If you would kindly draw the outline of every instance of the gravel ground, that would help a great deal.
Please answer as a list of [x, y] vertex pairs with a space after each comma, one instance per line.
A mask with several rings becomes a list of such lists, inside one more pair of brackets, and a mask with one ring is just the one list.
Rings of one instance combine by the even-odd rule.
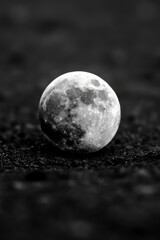
[[[113, 240], [124, 239], [160, 239], [160, 145], [159, 141], [160, 131], [160, 110], [159, 106], [160, 94], [160, 17], [159, 13], [160, 5], [158, 1], [133, 1], [129, 0], [97, 1], [75, 1], [71, 0], [35, 1], [1, 1], [0, 14], [0, 154], [0, 238], [8, 240], [35, 239], [57, 240], [62, 239], [109, 239]], [[43, 136], [40, 130], [37, 114], [39, 99], [44, 89], [50, 81], [61, 74], [73, 70], [90, 71], [104, 78], [113, 88], [119, 97], [122, 109], [122, 118], [119, 130], [112, 142], [100, 151], [96, 153], [81, 156], [62, 153], [54, 149]]]

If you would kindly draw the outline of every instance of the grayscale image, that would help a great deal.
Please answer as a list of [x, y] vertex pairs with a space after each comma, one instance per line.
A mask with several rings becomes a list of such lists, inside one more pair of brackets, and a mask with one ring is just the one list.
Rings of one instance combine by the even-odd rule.
[[58, 0], [1, 0], [0, 5], [0, 240], [149, 240], [160, 239], [160, 1], [156, 0]]

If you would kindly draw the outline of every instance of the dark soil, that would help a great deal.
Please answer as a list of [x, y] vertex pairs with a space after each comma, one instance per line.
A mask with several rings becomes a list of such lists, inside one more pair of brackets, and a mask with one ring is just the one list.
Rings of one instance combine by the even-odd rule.
[[[10, 240], [37, 239], [41, 240], [78, 239], [109, 239], [113, 240], [124, 239], [159, 239], [160, 235], [160, 109], [160, 5], [158, 1], [105, 0], [99, 1], [88, 0], [82, 1], [65, 0], [45, 1], [7, 1], [0, 2], [0, 167], [0, 239]], [[97, 153], [86, 155], [73, 155], [57, 151], [43, 136], [40, 130], [37, 111], [40, 97], [44, 89], [52, 79], [66, 72], [80, 70], [92, 72], [102, 77], [113, 87], [119, 98], [122, 109], [122, 116], [121, 123], [118, 133], [110, 144]]]

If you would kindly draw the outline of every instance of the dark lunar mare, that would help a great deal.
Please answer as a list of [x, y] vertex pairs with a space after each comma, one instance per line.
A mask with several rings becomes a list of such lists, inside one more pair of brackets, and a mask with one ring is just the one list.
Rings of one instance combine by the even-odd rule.
[[100, 84], [98, 80], [96, 79], [92, 79], [91, 82], [94, 86], [99, 86]]
[[104, 101], [108, 99], [107, 93], [103, 90], [98, 90], [98, 97], [103, 101]]
[[68, 98], [72, 101], [76, 101], [79, 97], [80, 101], [81, 101], [85, 104], [87, 105], [92, 104], [94, 104], [94, 99], [96, 96], [96, 92], [95, 94], [94, 90], [87, 89], [87, 91], [83, 91], [79, 88], [77, 87], [73, 87], [69, 89], [66, 91]]
[[62, 104], [62, 100], [61, 100], [62, 98], [60, 94], [58, 93], [53, 92], [50, 96], [50, 97], [46, 103], [46, 111], [48, 119], [52, 121], [52, 119], [56, 116], [60, 114], [60, 112], [64, 111], [65, 107], [65, 104]]
[[[69, 96], [67, 97], [70, 99], [70, 103], [68, 109], [65, 109], [65, 104], [62, 104], [61, 99], [60, 93], [56, 93], [52, 94], [46, 103], [46, 111], [44, 111], [42, 107], [39, 113], [39, 117], [41, 125], [42, 130], [51, 140], [58, 148], [66, 150], [76, 150], [80, 149], [81, 139], [85, 134], [85, 132], [81, 127], [80, 125], [73, 123], [73, 118], [77, 116], [70, 111], [78, 106], [78, 101], [74, 92], [68, 92]], [[62, 111], [65, 115], [63, 121], [59, 122], [55, 121], [55, 117], [59, 115]]]
[[84, 136], [85, 132], [85, 131], [81, 129], [81, 126], [73, 123], [69, 125], [64, 123], [65, 124], [58, 123], [60, 124], [55, 123], [54, 125], [53, 121], [51, 124], [49, 121], [45, 122], [42, 116], [42, 114], [39, 114], [39, 117], [41, 125], [42, 130], [57, 147], [63, 150], [63, 149], [65, 150], [69, 149], [70, 150], [78, 150], [81, 142], [81, 138]]

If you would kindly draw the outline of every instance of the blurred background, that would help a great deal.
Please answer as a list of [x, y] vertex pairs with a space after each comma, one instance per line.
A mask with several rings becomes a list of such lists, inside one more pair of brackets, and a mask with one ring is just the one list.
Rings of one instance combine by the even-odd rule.
[[159, 2], [155, 0], [119, 1], [115, 0], [111, 1], [92, 1], [88, 0], [84, 1], [61, 0], [33, 1], [10, 1], [1, 1], [0, 16], [0, 48], [1, 56], [0, 60], [1, 92], [1, 98], [5, 98], [11, 104], [17, 105], [18, 100], [25, 101], [25, 109], [32, 104], [32, 109], [36, 110], [40, 95], [51, 80], [65, 72], [79, 70], [90, 71], [100, 76], [110, 83], [117, 93], [123, 99], [125, 94], [131, 95], [158, 97], [159, 93], [160, 61], [160, 16], [159, 14], [160, 6]]
[[[156, 0], [98, 0], [44, 0], [20, 1], [6, 0], [0, 2], [0, 225], [1, 239], [69, 239], [115, 239], [155, 239], [159, 235], [160, 213], [160, 146], [159, 142], [160, 130], [159, 118], [160, 114], [159, 102], [160, 94], [160, 2]], [[56, 77], [66, 72], [77, 70], [88, 71], [100, 76], [109, 83], [118, 95], [122, 109], [122, 119], [119, 131], [111, 143], [100, 152], [90, 156], [81, 156], [73, 157], [55, 152], [41, 134], [37, 115], [40, 96], [48, 84]]]

